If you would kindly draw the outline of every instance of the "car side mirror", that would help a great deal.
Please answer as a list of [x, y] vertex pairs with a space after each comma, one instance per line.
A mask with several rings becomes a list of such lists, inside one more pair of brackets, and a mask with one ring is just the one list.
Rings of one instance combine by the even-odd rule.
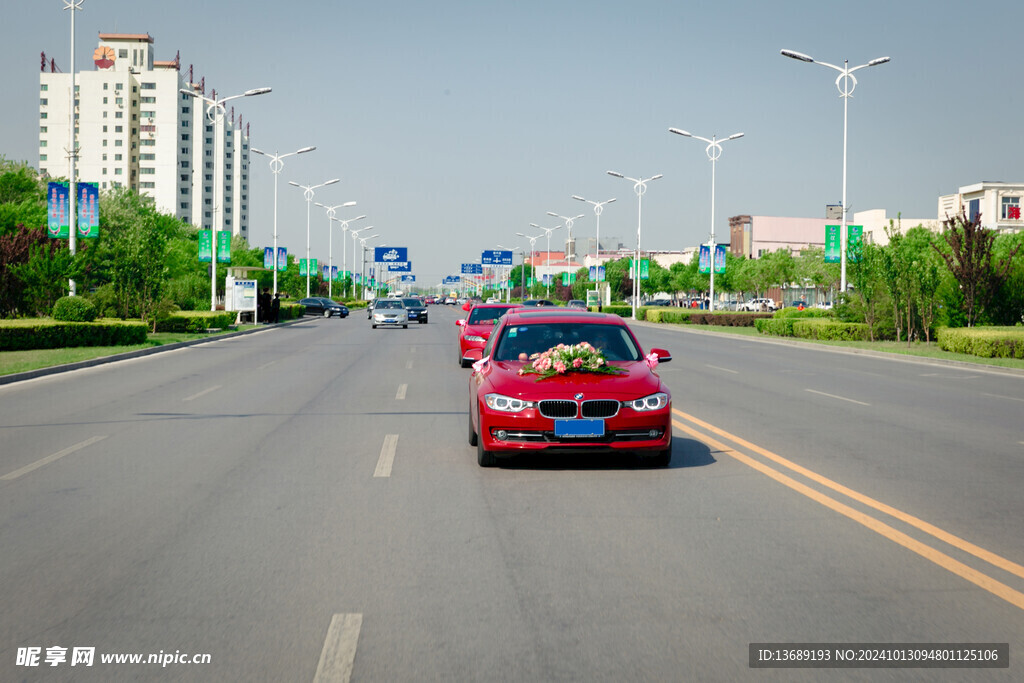
[[466, 360], [475, 362], [481, 360], [483, 356], [483, 349], [478, 347], [473, 347], [466, 350], [465, 354], [463, 356], [463, 360]]
[[466, 325], [466, 320], [462, 319], [460, 319], [455, 321], [455, 325], [459, 327], [462, 327]]
[[671, 354], [667, 350], [658, 348], [651, 348], [650, 353], [657, 354], [659, 363], [663, 363], [670, 362], [672, 358]]

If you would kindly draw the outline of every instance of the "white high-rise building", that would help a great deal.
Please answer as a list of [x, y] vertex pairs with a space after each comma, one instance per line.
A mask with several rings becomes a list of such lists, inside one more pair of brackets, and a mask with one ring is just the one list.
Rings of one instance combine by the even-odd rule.
[[[78, 146], [77, 179], [81, 182], [97, 182], [101, 190], [124, 186], [152, 198], [157, 208], [200, 227], [228, 230], [248, 240], [249, 141], [247, 128], [230, 108], [224, 120], [224, 148], [216, 151], [214, 127], [206, 117], [206, 103], [179, 92], [180, 88], [201, 88], [180, 72], [180, 61], [154, 61], [153, 39], [147, 34], [101, 34], [93, 56], [94, 70], [76, 74], [75, 118]], [[43, 71], [40, 75], [40, 174], [55, 177], [69, 176], [70, 74]], [[214, 198], [214, 170], [223, 172], [223, 197]]]

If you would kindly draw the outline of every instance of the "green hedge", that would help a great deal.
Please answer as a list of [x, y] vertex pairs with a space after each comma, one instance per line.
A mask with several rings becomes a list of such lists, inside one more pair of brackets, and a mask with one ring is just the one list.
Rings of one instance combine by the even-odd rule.
[[97, 316], [97, 310], [91, 301], [79, 296], [65, 296], [58, 299], [55, 303], [52, 310], [52, 317], [56, 320], [66, 322], [93, 322]]
[[210, 328], [216, 328], [225, 329], [229, 326], [234, 324], [236, 317], [236, 312], [212, 311], [177, 311], [167, 317], [158, 319], [156, 325], [156, 332], [191, 333], [198, 333]]
[[843, 322], [835, 321], [818, 317], [809, 319], [797, 319], [792, 322], [793, 336], [806, 339], [838, 341], [867, 341], [869, 337], [869, 327], [866, 323]]
[[938, 346], [943, 350], [989, 358], [1009, 358], [1024, 359], [1024, 327], [977, 327], [975, 328], [938, 328], [936, 336]]
[[835, 316], [831, 310], [812, 308], [806, 308], [802, 310], [794, 307], [788, 307], [777, 310], [772, 314], [776, 318], [830, 318]]
[[772, 314], [768, 313], [741, 312], [737, 313], [729, 312], [714, 312], [691, 309], [689, 319], [692, 324], [737, 327], [751, 327], [755, 325], [757, 320], [770, 318]]
[[148, 325], [142, 322], [130, 322], [105, 319], [93, 323], [75, 322], [62, 322], [44, 318], [6, 321], [0, 327], [0, 351], [42, 349], [91, 346], [116, 346], [142, 344], [146, 342]]
[[279, 309], [278, 321], [292, 320], [303, 317], [304, 312], [304, 306], [297, 304], [282, 304]]

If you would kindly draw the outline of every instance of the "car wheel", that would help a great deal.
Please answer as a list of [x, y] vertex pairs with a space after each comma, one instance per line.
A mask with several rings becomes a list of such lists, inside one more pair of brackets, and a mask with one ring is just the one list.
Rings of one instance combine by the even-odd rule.
[[494, 452], [486, 451], [483, 446], [483, 441], [478, 435], [477, 442], [477, 451], [478, 465], [481, 467], [495, 467], [498, 463]]
[[459, 358], [459, 363], [461, 368], [467, 368], [471, 366], [472, 364], [473, 363], [463, 358]]
[[324, 312], [323, 310], [323, 317], [328, 318], [332, 317], [331, 316], [331, 312], [329, 310], [325, 310]]
[[403, 324], [403, 329], [407, 329], [408, 328], [408, 324]]
[[468, 415], [468, 442], [470, 446], [478, 446], [478, 436], [475, 430], [473, 425], [471, 411]]
[[372, 324], [372, 329], [377, 329], [377, 325], [376, 324]]

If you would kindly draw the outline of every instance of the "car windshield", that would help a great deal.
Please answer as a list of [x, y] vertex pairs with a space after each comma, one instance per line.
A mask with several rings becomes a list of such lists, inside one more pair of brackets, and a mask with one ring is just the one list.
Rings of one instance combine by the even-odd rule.
[[422, 306], [421, 302], [417, 299], [413, 298], [407, 298], [403, 300], [406, 307], [420, 307]]
[[535, 353], [541, 353], [559, 344], [574, 345], [585, 341], [602, 352], [608, 361], [640, 361], [640, 352], [628, 331], [624, 325], [605, 323], [537, 323], [512, 325], [505, 327], [494, 351], [494, 359], [498, 361], [522, 360]]
[[472, 325], [477, 325], [481, 324], [492, 323], [508, 311], [511, 307], [477, 308], [472, 309], [468, 318], [467, 324]]
[[379, 310], [384, 309], [403, 309], [404, 307], [402, 301], [398, 300], [379, 300], [375, 305], [375, 309]]

